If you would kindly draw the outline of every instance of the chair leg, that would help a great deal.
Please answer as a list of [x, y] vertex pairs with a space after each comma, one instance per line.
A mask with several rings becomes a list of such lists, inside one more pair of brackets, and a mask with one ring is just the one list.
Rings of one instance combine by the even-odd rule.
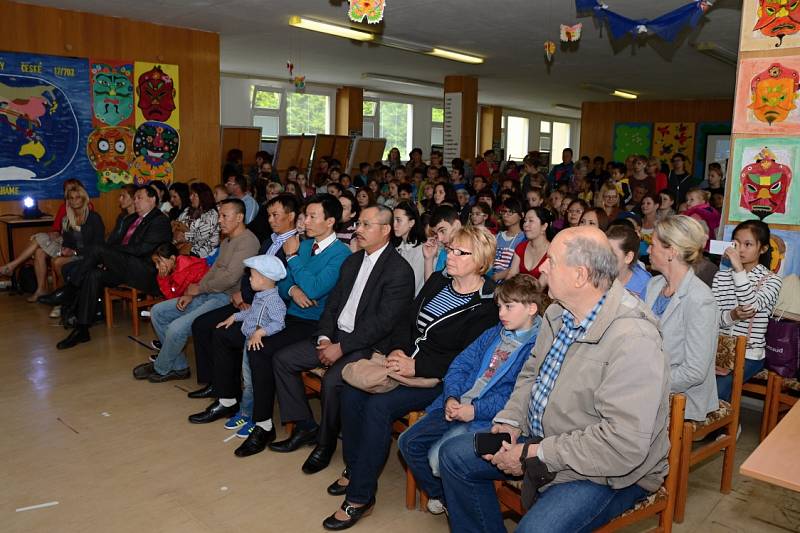
[[767, 435], [774, 429], [777, 424], [779, 414], [781, 406], [781, 401], [780, 399], [783, 387], [782, 382], [782, 377], [776, 374], [773, 374], [773, 400], [770, 404], [769, 418], [767, 428]]
[[416, 507], [416, 482], [410, 469], [406, 465], [406, 508], [413, 511]]
[[773, 393], [772, 391], [774, 383], [771, 372], [767, 382], [763, 408], [761, 422], [759, 438], [759, 442], [762, 442], [768, 433], [769, 419], [773, 397]]
[[688, 490], [688, 480], [692, 442], [692, 428], [690, 424], [686, 423], [683, 427], [683, 433], [679, 467], [679, 473], [677, 485], [674, 515], [674, 521], [681, 524], [684, 520], [686, 503]]
[[730, 443], [724, 450], [723, 454], [724, 454], [720, 491], [724, 494], [730, 493], [732, 486], [732, 482], [736, 445], [736, 436], [738, 429], [738, 420], [728, 426], [728, 430], [729, 434], [728, 438]]
[[132, 322], [133, 336], [138, 338], [140, 329], [139, 324], [140, 319], [139, 314], [138, 300], [136, 291], [134, 291], [131, 306]]
[[427, 506], [429, 498], [427, 494], [423, 491], [419, 489], [420, 501], [420, 510], [423, 511], [427, 511]]
[[108, 329], [113, 328], [113, 300], [107, 290], [104, 296], [105, 321]]

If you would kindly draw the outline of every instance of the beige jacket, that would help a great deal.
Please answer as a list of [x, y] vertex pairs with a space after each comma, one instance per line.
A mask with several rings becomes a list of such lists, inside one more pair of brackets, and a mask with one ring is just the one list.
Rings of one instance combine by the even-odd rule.
[[[667, 458], [669, 447], [668, 429], [670, 378], [668, 359], [662, 350], [662, 341], [655, 319], [641, 301], [615, 282], [609, 291], [605, 303], [587, 333], [570, 346], [543, 416], [544, 438], [540, 445], [539, 455], [550, 471], [556, 473], [555, 483], [585, 479], [617, 489], [637, 484], [651, 493], [659, 488], [668, 470]], [[561, 326], [562, 307], [555, 302], [547, 310], [532, 354], [519, 374], [514, 391], [504, 409], [496, 415], [495, 421], [517, 425], [525, 436], [530, 434], [527, 417], [532, 388], [540, 367]]]

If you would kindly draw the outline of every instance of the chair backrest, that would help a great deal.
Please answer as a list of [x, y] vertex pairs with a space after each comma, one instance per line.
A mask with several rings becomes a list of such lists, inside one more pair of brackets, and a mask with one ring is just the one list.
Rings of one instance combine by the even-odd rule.
[[668, 456], [669, 472], [664, 482], [664, 486], [667, 490], [668, 498], [674, 500], [676, 494], [680, 470], [679, 466], [682, 444], [684, 417], [686, 398], [684, 394], [672, 394], [671, 399], [669, 430], [670, 450]]
[[734, 411], [738, 413], [741, 397], [743, 382], [745, 357], [747, 341], [747, 337], [741, 336], [737, 336], [719, 335], [716, 359], [716, 365], [722, 368], [726, 368], [732, 371], [733, 385], [731, 391], [731, 406]]

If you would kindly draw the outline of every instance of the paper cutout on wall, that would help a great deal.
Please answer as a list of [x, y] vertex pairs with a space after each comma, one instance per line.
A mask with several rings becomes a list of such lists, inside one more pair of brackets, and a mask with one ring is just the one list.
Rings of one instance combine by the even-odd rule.
[[744, 0], [742, 7], [742, 21], [740, 45], [740, 50], [770, 50], [792, 48], [800, 46], [800, 3], [795, 0]]
[[159, 63], [136, 62], [134, 66], [135, 92], [136, 97], [135, 122], [137, 127], [147, 121], [165, 122], [177, 130], [180, 130], [180, 105], [179, 66]]
[[668, 164], [675, 154], [680, 153], [690, 159], [689, 166], [691, 169], [691, 159], [694, 153], [695, 135], [695, 123], [655, 123], [653, 136], [652, 155], [660, 160], [662, 164]]
[[68, 178], [82, 179], [90, 196], [97, 196], [94, 171], [85, 155], [86, 140], [92, 129], [92, 110], [89, 83], [89, 60], [84, 59], [54, 56], [0, 52], [0, 168], [0, 200], [10, 200], [30, 196], [39, 199], [63, 199], [63, 181]]
[[731, 187], [728, 208], [728, 221], [733, 222], [759, 218], [770, 224], [800, 225], [800, 211], [796, 208], [800, 203], [800, 190], [793, 175], [800, 166], [800, 139], [795, 137], [762, 137], [760, 138], [739, 138], [734, 141], [732, 160]]
[[385, 0], [350, 0], [350, 7], [348, 13], [350, 20], [354, 22], [362, 22], [366, 18], [368, 24], [378, 24], [383, 18], [385, 6]]
[[144, 156], [136, 156], [131, 165], [129, 171], [134, 184], [139, 185], [145, 185], [154, 180], [163, 181], [168, 185], [172, 183], [174, 172], [172, 164], [167, 161], [162, 160], [154, 164]]
[[178, 132], [168, 124], [154, 121], [144, 123], [137, 128], [134, 138], [133, 145], [133, 151], [134, 155], [144, 157], [150, 163], [154, 165], [158, 165], [162, 162], [173, 162], [178, 154], [180, 144], [180, 140]]
[[546, 41], [544, 44], [544, 51], [547, 64], [548, 63], [552, 63], [554, 55], [556, 50], [556, 46], [555, 42], [551, 41]]
[[800, 134], [800, 112], [797, 108], [798, 91], [800, 90], [800, 57], [788, 56], [776, 61], [772, 59], [743, 59], [740, 63], [737, 84], [735, 110], [734, 132], [738, 133]]
[[576, 42], [580, 39], [581, 35], [582, 27], [582, 23], [578, 23], [571, 26], [560, 24], [560, 38], [561, 42], [568, 43]]
[[616, 123], [614, 129], [613, 152], [613, 161], [623, 161], [630, 155], [642, 155], [649, 156], [652, 145], [652, 141], [653, 127], [651, 123]]
[[92, 107], [93, 105], [93, 124], [95, 128], [105, 126], [134, 126], [134, 112], [133, 61], [126, 61], [91, 60], [90, 64]]
[[87, 141], [87, 155], [91, 164], [96, 171], [98, 179], [97, 184], [100, 191], [104, 192], [119, 188], [126, 184], [133, 183], [128, 171], [134, 155], [133, 150], [133, 140], [134, 134], [132, 128], [122, 127], [110, 127], [98, 128], [91, 133]]

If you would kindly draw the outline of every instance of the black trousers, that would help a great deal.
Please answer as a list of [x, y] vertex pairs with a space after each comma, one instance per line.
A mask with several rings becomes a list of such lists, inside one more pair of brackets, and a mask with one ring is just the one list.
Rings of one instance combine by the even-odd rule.
[[[214, 354], [212, 344], [213, 340], [213, 336], [216, 330], [216, 325], [223, 321], [238, 311], [232, 304], [215, 309], [206, 313], [195, 319], [192, 325], [192, 336], [196, 362], [196, 378], [198, 384], [205, 384], [212, 383], [214, 372]], [[239, 329], [235, 325], [228, 329]]]
[[[305, 388], [302, 381], [302, 372], [321, 366], [317, 353], [315, 340], [306, 339], [289, 346], [277, 353], [274, 360], [277, 394], [282, 422], [314, 419], [305, 394]], [[371, 350], [361, 350], [345, 354], [331, 366], [327, 370], [322, 380], [321, 396], [322, 412], [319, 432], [317, 439], [318, 444], [325, 446], [335, 446], [340, 426], [340, 398], [344, 383], [341, 376], [342, 370], [346, 364], [371, 356]], [[260, 421], [256, 415], [255, 421]]]
[[[263, 339], [263, 349], [256, 351], [248, 351], [253, 389], [253, 418], [255, 422], [259, 422], [271, 419], [273, 415], [276, 387], [276, 381], [273, 366], [273, 361], [276, 354], [285, 348], [303, 340], [308, 342], [317, 327], [317, 322], [286, 315], [285, 328], [274, 335]], [[295, 419], [286, 419], [281, 410], [281, 419], [284, 423]]]

